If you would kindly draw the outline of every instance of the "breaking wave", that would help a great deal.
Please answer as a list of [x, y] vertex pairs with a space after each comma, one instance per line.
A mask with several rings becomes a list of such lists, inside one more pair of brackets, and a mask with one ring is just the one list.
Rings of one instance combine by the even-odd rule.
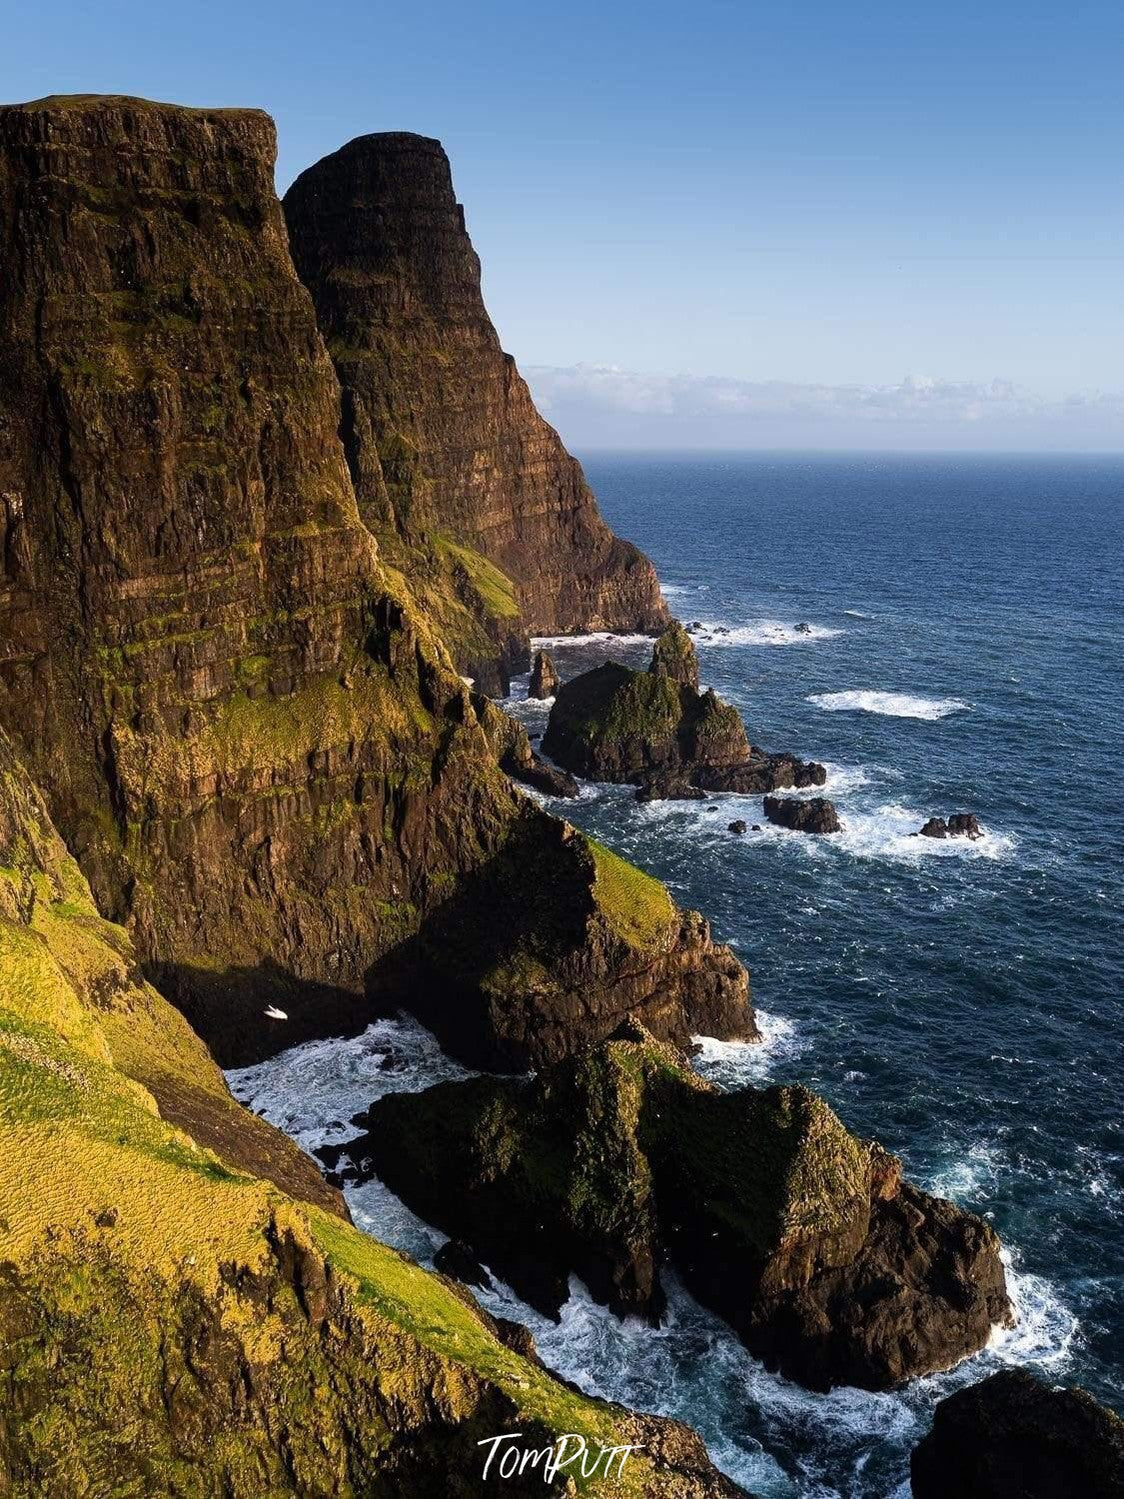
[[807, 701], [826, 711], [860, 711], [889, 716], [933, 720], [943, 718], [955, 712], [968, 710], [971, 705], [958, 698], [927, 698], [910, 694], [870, 690], [855, 690], [808, 695]]
[[762, 620], [753, 623], [739, 626], [728, 626], [718, 623], [699, 621], [687, 625], [688, 632], [697, 643], [706, 646], [732, 646], [755, 645], [778, 646], [810, 643], [836, 637], [844, 633], [841, 629], [808, 623], [802, 626], [773, 620]]

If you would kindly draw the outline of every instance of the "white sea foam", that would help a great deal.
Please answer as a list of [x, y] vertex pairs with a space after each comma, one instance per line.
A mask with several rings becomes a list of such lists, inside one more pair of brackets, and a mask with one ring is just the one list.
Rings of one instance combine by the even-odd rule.
[[546, 649], [557, 649], [568, 646], [579, 647], [615, 643], [626, 646], [633, 645], [653, 644], [653, 636], [637, 633], [629, 634], [606, 631], [600, 631], [583, 634], [531, 637], [531, 650]]
[[1006, 1273], [1007, 1285], [1016, 1320], [1012, 1328], [994, 1328], [987, 1351], [1004, 1364], [1033, 1364], [1055, 1372], [1067, 1363], [1080, 1328], [1078, 1320], [1048, 1280], [1020, 1269], [1018, 1251], [1008, 1246], [1000, 1251]]
[[842, 612], [847, 616], [867, 620], [873, 619], [875, 616], [860, 610], [854, 609], [847, 609]]
[[958, 698], [927, 698], [910, 694], [870, 690], [853, 690], [810, 695], [806, 700], [826, 711], [862, 711], [882, 715], [929, 720], [941, 719], [955, 712], [968, 710], [971, 705]]
[[719, 622], [702, 621], [687, 627], [696, 643], [706, 646], [732, 646], [751, 645], [780, 646], [810, 643], [835, 637], [845, 632], [839, 629], [811, 623], [806, 630], [799, 630], [794, 624], [768, 619], [742, 625], [729, 625]]
[[[756, 846], [772, 847], [793, 857], [820, 860], [841, 856], [913, 864], [933, 859], [1006, 860], [1018, 848], [1014, 836], [988, 828], [978, 840], [959, 837], [941, 840], [917, 836], [929, 814], [896, 802], [881, 803], [850, 799], [871, 782], [877, 772], [859, 767], [829, 766], [826, 786], [783, 793], [805, 799], [823, 794], [836, 800], [843, 831], [835, 835], [811, 836], [777, 826], [765, 820], [761, 797], [729, 793], [713, 794], [706, 802], [666, 800], [637, 804], [631, 814], [641, 827], [657, 826], [670, 837], [709, 847], [728, 843], [731, 851]], [[751, 825], [746, 834], [736, 838], [728, 832], [727, 823], [737, 817]], [[630, 793], [631, 788], [599, 786], [597, 796]]]
[[749, 1085], [758, 1086], [769, 1080], [778, 1066], [791, 1060], [805, 1049], [806, 1043], [791, 1019], [758, 1009], [755, 1013], [761, 1040], [754, 1043], [725, 1041], [701, 1035], [692, 1038], [699, 1048], [692, 1060], [695, 1071], [720, 1087], [730, 1090]]

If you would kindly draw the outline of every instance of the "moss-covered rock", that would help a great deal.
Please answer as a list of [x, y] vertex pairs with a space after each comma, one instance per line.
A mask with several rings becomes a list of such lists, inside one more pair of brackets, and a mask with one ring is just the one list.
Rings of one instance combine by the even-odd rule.
[[[340, 444], [341, 393], [307, 293], [296, 277], [273, 181], [274, 125], [261, 112], [189, 110], [137, 100], [81, 98], [0, 109], [0, 225], [8, 272], [0, 283], [0, 722], [15, 738], [105, 913], [128, 928], [140, 959], [225, 1063], [246, 1062], [311, 1035], [362, 1028], [374, 1010], [412, 1004], [414, 989], [392, 987], [394, 953], [419, 937], [428, 950], [459, 941], [453, 914], [477, 919], [470, 891], [541, 840], [565, 901], [585, 912], [568, 930], [576, 943], [600, 942], [589, 855], [512, 790], [443, 638], [463, 664], [522, 634], [518, 594], [503, 564], [449, 524], [388, 536], [383, 560]], [[628, 1006], [651, 999], [651, 1024], [688, 1028], [691, 987], [727, 986], [733, 960], [693, 928], [679, 945], [686, 986], [672, 994], [677, 937], [659, 965], [620, 942], [582, 951], [538, 945], [566, 1008], [583, 1009], [578, 981], [603, 1000], [602, 1035]], [[476, 1046], [501, 1052], [508, 1039], [487, 1027], [534, 1006], [538, 987], [522, 988], [508, 1005], [489, 984], [453, 1020], [471, 1011], [484, 1027]], [[496, 931], [488, 972], [526, 973], [524, 942], [506, 952]]]
[[[719, 1499], [736, 1491], [712, 1469], [699, 1440], [685, 1428], [583, 1398], [507, 1345], [513, 1341], [464, 1294], [349, 1225], [340, 1200], [295, 1146], [233, 1102], [214, 1063], [174, 1009], [140, 979], [127, 935], [98, 916], [84, 880], [51, 825], [44, 806], [0, 735], [0, 1486], [17, 1499], [121, 1493], [190, 1499], [259, 1499], [260, 1495], [475, 1496], [485, 1491], [479, 1442], [506, 1430], [523, 1432], [529, 1446], [542, 1447], [573, 1431], [594, 1446], [639, 1445], [626, 1469], [578, 1483], [591, 1494]], [[541, 1474], [503, 1485], [503, 1492], [543, 1492]]]
[[657, 641], [648, 671], [641, 672], [611, 661], [567, 681], [558, 688], [543, 742], [544, 752], [573, 773], [588, 779], [636, 784], [646, 799], [687, 794], [691, 789], [751, 793], [823, 784], [827, 777], [823, 765], [801, 762], [788, 754], [769, 754], [751, 745], [738, 712], [712, 691], [699, 691], [698, 663], [693, 642], [683, 626], [674, 624]]
[[[668, 621], [654, 569], [638, 550], [609, 531], [579, 466], [537, 411], [511, 357], [503, 353], [480, 294], [480, 266], [453, 191], [449, 163], [438, 141], [396, 132], [359, 137], [302, 173], [285, 195], [284, 206], [297, 271], [309, 289], [343, 389], [345, 445], [362, 512], [383, 545], [401, 547], [404, 570], [413, 582], [429, 548], [461, 549], [476, 596], [469, 609], [493, 636], [492, 620], [506, 618], [540, 635], [598, 629], [655, 630]], [[448, 628], [445, 634], [463, 671], [468, 654]], [[478, 657], [471, 673], [482, 690], [491, 690]], [[498, 586], [477, 577], [486, 557]]]
[[353, 1148], [416, 1210], [461, 1240], [540, 1308], [557, 1311], [573, 1272], [616, 1311], [660, 1312], [659, 1265], [670, 1259], [692, 1292], [730, 1321], [749, 1347], [773, 1366], [817, 1389], [844, 1382], [882, 1389], [908, 1377], [944, 1368], [984, 1346], [993, 1324], [1010, 1316], [997, 1238], [984, 1222], [901, 1182], [899, 1164], [877, 1146], [855, 1139], [823, 1101], [799, 1086], [722, 1093], [693, 1074], [682, 1055], [631, 1025], [619, 1037], [521, 1082], [486, 1078], [378, 1100], [366, 1118], [367, 1132]]

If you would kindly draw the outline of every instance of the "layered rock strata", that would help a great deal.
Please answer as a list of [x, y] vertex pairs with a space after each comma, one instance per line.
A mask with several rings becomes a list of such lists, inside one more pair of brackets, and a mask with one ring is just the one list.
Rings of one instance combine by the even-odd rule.
[[[128, 99], [71, 98], [0, 109], [0, 231], [7, 250], [0, 305], [0, 721], [16, 738], [104, 912], [128, 925], [140, 956], [225, 1062], [247, 1061], [306, 1036], [363, 1025], [372, 1005], [421, 1004], [432, 1023], [472, 1039], [476, 1055], [526, 1061], [541, 998], [549, 1053], [562, 1046], [564, 1017], [578, 1020], [578, 1035], [605, 1034], [638, 1002], [659, 1031], [678, 1035], [698, 1026], [690, 1007], [701, 995], [706, 1021], [740, 1034], [751, 1028], [744, 975], [727, 951], [713, 948], [703, 921], [667, 909], [638, 946], [631, 926], [600, 905], [593, 853], [513, 792], [435, 628], [361, 519], [339, 435], [341, 394], [306, 292], [295, 275], [273, 182], [273, 122], [256, 111], [189, 110]], [[523, 892], [538, 867], [548, 868], [568, 917], [509, 943], [477, 899], [503, 883]], [[470, 923], [471, 962], [461, 960], [459, 922]], [[389, 962], [409, 943], [409, 963]]]
[[[439, 142], [410, 134], [377, 134], [360, 137], [305, 171], [285, 194], [284, 207], [296, 267], [315, 301], [317, 316], [338, 372], [344, 395], [344, 441], [363, 517], [410, 576], [440, 569], [442, 548], [459, 547], [488, 560], [512, 584], [522, 626], [536, 635], [601, 629], [656, 631], [668, 618], [652, 565], [636, 548], [614, 536], [601, 517], [581, 469], [537, 411], [512, 358], [503, 352], [480, 293], [480, 265], [453, 190], [449, 162]], [[511, 654], [501, 652], [500, 673], [511, 670]], [[462, 659], [454, 633], [446, 632]]]
[[[467, 1295], [350, 1226], [340, 1200], [290, 1141], [236, 1105], [205, 1049], [177, 1012], [140, 978], [126, 932], [99, 917], [84, 879], [51, 825], [46, 808], [0, 733], [0, 1490], [15, 1495], [151, 1494], [173, 1498], [323, 1495], [470, 1499], [482, 1491], [480, 1441], [503, 1431], [523, 1431], [529, 1447], [541, 1448], [574, 1431], [592, 1448], [636, 1444], [628, 1469], [592, 1479], [593, 1494], [726, 1499], [739, 1491], [711, 1467], [701, 1441], [687, 1428], [585, 1398], [550, 1378], [516, 1330], [493, 1322]], [[544, 1492], [541, 1469], [503, 1488], [524, 1496]]]
[[697, 1297], [728, 1320], [752, 1351], [791, 1377], [820, 1390], [847, 1383], [877, 1390], [951, 1365], [985, 1345], [993, 1325], [1010, 1318], [997, 1237], [985, 1222], [902, 1181], [899, 1163], [878, 1146], [853, 1138], [823, 1101], [798, 1086], [721, 1093], [692, 1072], [680, 1055], [630, 1024], [621, 1035], [522, 1082], [483, 1077], [377, 1101], [365, 1119], [367, 1131], [351, 1148], [418, 1212], [460, 1240], [543, 1312], [557, 1313], [573, 1273], [615, 1311], [659, 1316], [662, 1305], [658, 1268], [669, 1261]]

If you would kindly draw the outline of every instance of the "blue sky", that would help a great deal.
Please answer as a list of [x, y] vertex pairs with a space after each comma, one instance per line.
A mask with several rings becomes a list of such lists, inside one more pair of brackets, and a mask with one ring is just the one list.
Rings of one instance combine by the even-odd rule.
[[[57, 92], [128, 92], [198, 104], [257, 104], [273, 113], [280, 130], [279, 185], [356, 133], [407, 128], [442, 138], [484, 267], [486, 296], [503, 338], [560, 420], [593, 405], [628, 416], [627, 390], [661, 390], [665, 426], [692, 422], [685, 409], [735, 384], [741, 398], [722, 397], [717, 414], [750, 442], [769, 438], [769, 420], [744, 426], [758, 388], [837, 390], [845, 413], [859, 392], [880, 392], [874, 407], [918, 407], [918, 391], [969, 392], [972, 446], [993, 430], [990, 392], [1000, 389], [1010, 446], [1011, 388], [1023, 404], [1027, 443], [1123, 447], [1124, 197], [1120, 190], [1124, 119], [1124, 7], [1054, 0], [786, 5], [727, 0], [450, 4], [419, 0], [337, 7], [197, 2], [165, 6], [62, 1], [8, 11], [0, 90], [10, 100]], [[897, 415], [899, 445], [929, 444], [933, 432]], [[806, 400], [790, 435], [817, 440]], [[688, 403], [667, 399], [670, 381], [694, 393]], [[617, 374], [615, 404], [603, 402], [607, 371]]]

